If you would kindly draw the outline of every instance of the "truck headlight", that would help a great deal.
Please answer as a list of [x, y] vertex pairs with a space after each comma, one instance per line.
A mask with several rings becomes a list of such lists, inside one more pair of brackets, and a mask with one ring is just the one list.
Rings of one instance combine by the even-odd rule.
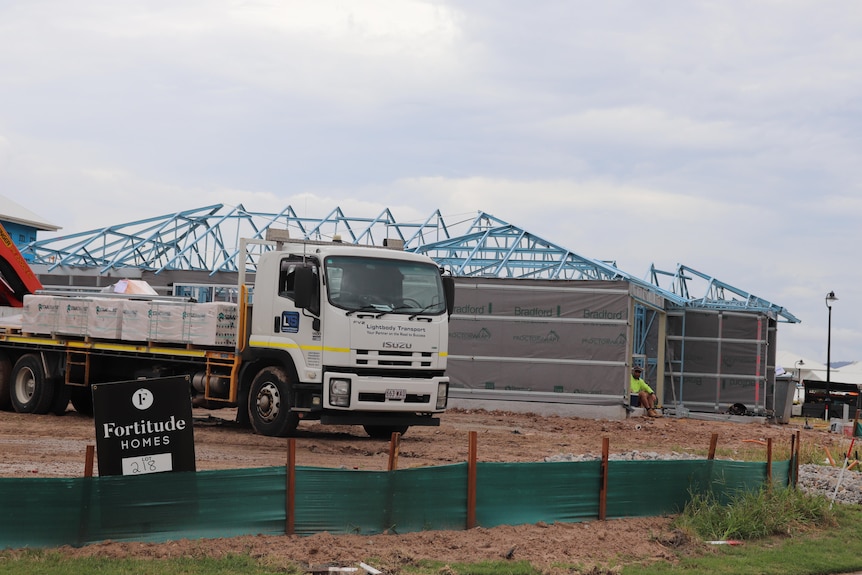
[[437, 398], [436, 405], [436, 409], [440, 410], [445, 409], [447, 404], [448, 388], [448, 383], [439, 383], [438, 386]]
[[329, 400], [331, 405], [341, 407], [349, 407], [350, 403], [351, 383], [349, 379], [331, 379], [329, 385]]

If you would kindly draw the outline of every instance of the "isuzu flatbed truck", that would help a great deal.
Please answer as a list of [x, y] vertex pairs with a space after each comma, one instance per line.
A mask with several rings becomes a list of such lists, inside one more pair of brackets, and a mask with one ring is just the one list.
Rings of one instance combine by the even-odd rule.
[[0, 409], [26, 413], [65, 413], [70, 402], [79, 412], [92, 413], [91, 384], [142, 378], [186, 376], [195, 406], [212, 408], [237, 407], [237, 421], [267, 436], [289, 436], [302, 420], [318, 420], [324, 424], [361, 425], [372, 437], [387, 437], [415, 425], [440, 425], [437, 416], [446, 409], [449, 381], [445, 373], [448, 344], [448, 320], [453, 308], [454, 282], [428, 257], [395, 249], [327, 242], [284, 240], [259, 255], [253, 288], [246, 287], [241, 273], [239, 304], [203, 304], [153, 296], [94, 293], [67, 295], [41, 290], [19, 278], [33, 273], [23, 260], [1, 254], [3, 277], [20, 276], [4, 283], [11, 294], [6, 304], [22, 303], [20, 318], [0, 317]]

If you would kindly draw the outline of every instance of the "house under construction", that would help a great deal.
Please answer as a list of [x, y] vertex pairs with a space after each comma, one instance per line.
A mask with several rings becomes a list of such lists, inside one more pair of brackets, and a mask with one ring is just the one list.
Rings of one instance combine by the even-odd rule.
[[422, 221], [399, 222], [388, 208], [372, 218], [349, 215], [337, 208], [321, 219], [299, 216], [290, 205], [277, 213], [252, 212], [243, 206], [214, 205], [27, 243], [20, 248], [44, 285], [67, 289], [105, 287], [121, 279], [142, 279], [164, 294], [192, 297], [200, 301], [236, 299], [238, 276], [253, 277], [260, 250], [270, 249], [263, 241], [244, 251], [240, 239], [265, 240], [271, 232], [287, 230], [291, 238], [395, 247], [428, 255], [456, 278], [456, 308], [450, 328], [449, 356], [450, 398], [454, 401], [493, 401], [506, 408], [577, 406], [603, 409], [603, 417], [628, 411], [628, 376], [631, 365], [642, 365], [667, 411], [681, 416], [693, 412], [768, 415], [784, 420], [786, 391], [775, 387], [775, 358], [778, 323], [800, 321], [785, 309], [682, 264], [672, 271], [653, 268], [647, 281], [617, 268], [614, 263], [585, 257], [484, 212], [458, 221], [449, 221], [437, 210]]

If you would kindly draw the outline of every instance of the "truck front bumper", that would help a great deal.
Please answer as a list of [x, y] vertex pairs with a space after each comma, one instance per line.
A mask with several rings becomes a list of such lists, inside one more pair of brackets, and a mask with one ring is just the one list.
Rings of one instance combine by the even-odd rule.
[[363, 376], [345, 373], [329, 372], [324, 375], [323, 390], [323, 407], [325, 411], [405, 413], [438, 413], [445, 410], [447, 402], [449, 381], [448, 377], [418, 378], [394, 378]]

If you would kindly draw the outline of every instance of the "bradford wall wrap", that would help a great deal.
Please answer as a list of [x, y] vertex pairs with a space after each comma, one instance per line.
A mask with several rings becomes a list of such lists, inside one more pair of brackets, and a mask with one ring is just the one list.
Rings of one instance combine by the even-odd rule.
[[514, 280], [479, 278], [456, 278], [456, 305], [450, 327], [448, 372], [454, 387], [522, 391], [622, 395], [628, 343], [629, 288], [627, 282]]

